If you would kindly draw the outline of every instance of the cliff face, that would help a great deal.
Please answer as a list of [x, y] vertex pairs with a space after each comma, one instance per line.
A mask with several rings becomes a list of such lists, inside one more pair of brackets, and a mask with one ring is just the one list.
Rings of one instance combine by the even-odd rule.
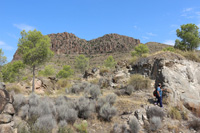
[[161, 82], [163, 86], [170, 91], [169, 98], [171, 103], [177, 103], [181, 101], [185, 107], [191, 110], [198, 110], [200, 103], [200, 77], [199, 79], [200, 71], [200, 63], [195, 62], [188, 60], [181, 56], [173, 53], [168, 52], [164, 52], [139, 60], [133, 67], [132, 65], [133, 69], [132, 73], [140, 73], [144, 75], [148, 76], [152, 79], [156, 80], [156, 84]]
[[[57, 54], [76, 54], [74, 53], [83, 54], [91, 54], [104, 53], [121, 52], [125, 52], [133, 49], [136, 45], [140, 43], [140, 40], [138, 39], [134, 39], [134, 38], [116, 34], [109, 34], [105, 35], [102, 37], [88, 41], [87, 40], [78, 38], [78, 37], [71, 33], [64, 32], [64, 33], [51, 34], [47, 35], [50, 37], [51, 41], [51, 49]], [[13, 60], [17, 60], [21, 58], [20, 57], [18, 53], [18, 51], [16, 51]]]

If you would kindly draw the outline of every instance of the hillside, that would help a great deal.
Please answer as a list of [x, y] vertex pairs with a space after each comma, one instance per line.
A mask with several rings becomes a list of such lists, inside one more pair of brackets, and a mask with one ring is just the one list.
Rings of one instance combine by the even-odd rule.
[[[51, 34], [47, 35], [50, 37], [51, 41], [51, 48], [57, 55], [68, 54], [87, 54], [85, 55], [92, 54], [108, 53], [121, 52], [126, 52], [132, 50], [136, 45], [140, 43], [140, 41], [139, 39], [135, 39], [131, 37], [121, 35], [117, 34], [107, 34], [103, 36], [93, 40], [87, 41], [85, 39], [81, 39], [71, 33], [64, 32], [64, 33]], [[14, 55], [13, 60], [18, 60], [20, 57], [17, 51]]]

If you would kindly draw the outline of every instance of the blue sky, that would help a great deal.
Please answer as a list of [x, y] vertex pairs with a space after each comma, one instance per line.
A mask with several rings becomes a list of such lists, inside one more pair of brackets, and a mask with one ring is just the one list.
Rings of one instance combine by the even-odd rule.
[[3, 50], [9, 61], [11, 61], [17, 48], [17, 45], [21, 30], [31, 30], [36, 29], [42, 32], [44, 35], [54, 33], [68, 32], [73, 33], [80, 38], [88, 40], [103, 36], [104, 34], [115, 33], [128, 36], [135, 38], [140, 39], [142, 43], [151, 42], [159, 42], [173, 45], [176, 38], [176, 29], [180, 28], [180, 25], [190, 23], [194, 23], [200, 27], [200, 0], [134, 0], [70, 0], [5, 0], [0, 0], [0, 46]]

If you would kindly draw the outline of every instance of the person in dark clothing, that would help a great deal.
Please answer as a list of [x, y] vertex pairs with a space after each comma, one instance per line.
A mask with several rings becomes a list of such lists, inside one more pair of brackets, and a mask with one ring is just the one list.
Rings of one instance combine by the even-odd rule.
[[157, 89], [156, 88], [157, 94], [156, 99], [157, 97], [157, 101], [158, 102], [154, 103], [158, 105], [159, 102], [161, 108], [162, 106], [163, 108], [162, 101], [162, 93], [161, 84], [159, 82]]

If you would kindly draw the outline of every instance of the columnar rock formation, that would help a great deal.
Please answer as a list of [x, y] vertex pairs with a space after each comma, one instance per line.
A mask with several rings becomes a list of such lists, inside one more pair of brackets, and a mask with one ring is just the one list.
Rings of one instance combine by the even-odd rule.
[[12, 96], [5, 90], [5, 86], [4, 84], [0, 82], [0, 133], [12, 133], [14, 132], [13, 128], [14, 124], [13, 120], [13, 116], [15, 112], [15, 111], [12, 104], [13, 104], [14, 100]]
[[[126, 52], [132, 50], [136, 45], [140, 43], [140, 41], [139, 39], [135, 39], [131, 37], [115, 34], [108, 34], [93, 40], [87, 41], [85, 39], [81, 39], [71, 33], [64, 32], [64, 33], [51, 34], [47, 35], [50, 37], [51, 41], [51, 49], [57, 54], [92, 54], [103, 53], [122, 52]], [[16, 60], [20, 58], [20, 57], [17, 50], [16, 52], [13, 59], [14, 60]]]

